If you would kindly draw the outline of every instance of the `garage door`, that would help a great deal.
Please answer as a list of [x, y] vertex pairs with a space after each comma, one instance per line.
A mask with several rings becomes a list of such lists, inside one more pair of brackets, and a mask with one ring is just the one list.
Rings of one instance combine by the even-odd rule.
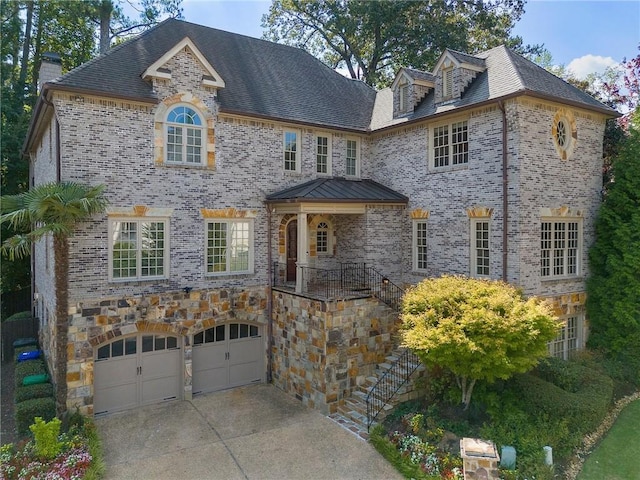
[[260, 327], [244, 323], [230, 323], [213, 327], [195, 335], [193, 343], [192, 369], [193, 373], [192, 386], [193, 394], [204, 393], [262, 381], [263, 375], [263, 364], [264, 350]]
[[115, 340], [98, 348], [95, 355], [94, 372], [94, 414], [98, 415], [111, 413], [136, 407], [175, 399], [179, 398], [181, 390], [181, 365], [180, 345], [177, 337], [159, 334], [144, 334]]

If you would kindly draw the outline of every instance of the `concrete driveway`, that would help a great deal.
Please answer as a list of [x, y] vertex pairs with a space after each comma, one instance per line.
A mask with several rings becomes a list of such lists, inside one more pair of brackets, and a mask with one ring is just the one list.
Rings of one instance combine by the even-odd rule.
[[107, 468], [104, 480], [133, 479], [261, 479], [402, 479], [401, 475], [377, 453], [371, 445], [316, 411], [307, 408], [272, 385], [260, 384], [195, 397], [192, 402], [184, 401], [146, 407], [97, 419], [98, 431], [102, 440]]

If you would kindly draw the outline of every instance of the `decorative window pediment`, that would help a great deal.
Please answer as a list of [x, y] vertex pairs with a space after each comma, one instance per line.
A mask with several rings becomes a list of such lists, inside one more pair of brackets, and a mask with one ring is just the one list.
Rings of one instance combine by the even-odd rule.
[[169, 60], [178, 54], [181, 50], [186, 49], [191, 52], [201, 65], [205, 72], [202, 78], [202, 85], [217, 88], [224, 88], [226, 83], [206, 58], [195, 45], [189, 37], [185, 37], [155, 62], [146, 69], [142, 76], [145, 80], [154, 78], [165, 79], [172, 79], [172, 74], [171, 70], [166, 68], [166, 65]]

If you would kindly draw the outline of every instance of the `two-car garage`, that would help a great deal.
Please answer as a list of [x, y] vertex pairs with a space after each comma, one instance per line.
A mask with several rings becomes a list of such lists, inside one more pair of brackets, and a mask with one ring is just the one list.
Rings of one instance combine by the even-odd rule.
[[[183, 350], [183, 337], [149, 332], [115, 339], [97, 348], [94, 357], [94, 415], [102, 415], [146, 405], [182, 398], [184, 361]], [[247, 323], [236, 322], [217, 325], [193, 335], [192, 366], [192, 394], [211, 392], [262, 381], [264, 377], [264, 345], [260, 326]]]

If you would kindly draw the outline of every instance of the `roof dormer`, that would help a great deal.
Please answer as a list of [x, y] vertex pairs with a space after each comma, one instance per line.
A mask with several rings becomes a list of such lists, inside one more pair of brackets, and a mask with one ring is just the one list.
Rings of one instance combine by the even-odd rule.
[[401, 68], [391, 86], [393, 92], [394, 118], [400, 116], [411, 113], [424, 97], [428, 94], [431, 89], [435, 87], [435, 78], [429, 73], [405, 67]]
[[201, 82], [202, 86], [218, 89], [225, 87], [225, 82], [202, 53], [200, 51], [189, 37], [186, 37], [173, 47], [146, 69], [142, 76], [143, 79], [148, 80], [161, 79], [168, 80], [172, 80], [172, 71], [167, 66], [168, 62], [183, 50], [187, 51], [196, 59], [203, 71]]
[[441, 56], [434, 69], [435, 83], [435, 104], [443, 103], [460, 99], [469, 85], [477, 75], [485, 70], [486, 66], [484, 60], [477, 57], [452, 50], [446, 49]]

